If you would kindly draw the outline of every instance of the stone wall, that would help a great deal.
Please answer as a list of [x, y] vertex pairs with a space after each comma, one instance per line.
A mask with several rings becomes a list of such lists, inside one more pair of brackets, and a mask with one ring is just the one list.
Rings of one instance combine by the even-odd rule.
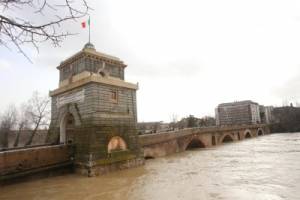
[[[138, 144], [137, 129], [136, 93], [134, 89], [125, 88], [97, 83], [92, 82], [82, 86], [61, 94], [52, 97], [52, 116], [49, 134], [48, 142], [53, 143], [59, 143], [60, 131], [60, 126], [66, 113], [71, 113], [75, 120], [74, 138], [73, 143], [76, 147], [75, 154], [75, 160], [78, 165], [84, 165], [88, 168], [93, 160], [95, 166], [104, 164], [107, 165], [121, 160], [134, 159], [140, 156], [140, 149]], [[113, 136], [120, 136], [126, 143], [127, 148], [126, 155], [122, 152], [114, 152], [114, 158], [108, 152], [108, 143]], [[64, 95], [69, 95], [84, 90], [84, 100], [72, 103], [68, 103], [60, 107], [57, 106], [57, 99]], [[116, 98], [112, 98], [114, 93], [116, 93]], [[118, 157], [116, 161], [115, 157]]]
[[73, 150], [71, 146], [61, 145], [56, 145], [54, 146], [50, 146], [27, 148], [23, 149], [13, 150], [2, 152], [0, 152], [0, 181], [3, 180], [13, 178], [19, 176], [25, 175], [52, 168], [57, 167], [68, 165], [72, 163]]

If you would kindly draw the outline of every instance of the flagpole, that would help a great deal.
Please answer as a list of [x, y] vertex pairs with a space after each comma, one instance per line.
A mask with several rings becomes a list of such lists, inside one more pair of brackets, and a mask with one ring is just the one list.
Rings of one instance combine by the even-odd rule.
[[89, 22], [88, 20], [89, 30], [89, 44], [90, 42], [90, 15], [89, 18]]

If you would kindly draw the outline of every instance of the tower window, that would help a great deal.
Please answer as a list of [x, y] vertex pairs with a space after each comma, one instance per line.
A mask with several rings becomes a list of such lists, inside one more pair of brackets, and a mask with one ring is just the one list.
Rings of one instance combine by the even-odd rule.
[[111, 100], [115, 103], [117, 103], [118, 99], [118, 95], [117, 90], [112, 90], [111, 93]]

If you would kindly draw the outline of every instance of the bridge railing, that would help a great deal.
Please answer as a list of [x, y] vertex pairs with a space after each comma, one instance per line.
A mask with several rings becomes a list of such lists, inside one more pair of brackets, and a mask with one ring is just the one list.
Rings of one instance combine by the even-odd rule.
[[189, 128], [188, 128], [176, 130], [174, 131], [162, 132], [151, 134], [139, 135], [139, 139], [142, 146], [144, 145], [148, 145], [155, 144], [174, 139], [180, 137], [184, 137], [193, 134], [210, 133], [214, 132], [215, 133], [221, 133], [225, 131], [243, 131], [247, 129], [254, 129], [261, 128], [266, 126], [268, 125], [262, 124], [256, 124], [254, 125], [245, 125], [225, 126], [201, 127]]
[[223, 126], [218, 126], [200, 127], [196, 127], [188, 128], [178, 129], [171, 131], [164, 131], [153, 133], [151, 133], [139, 135], [141, 137], [146, 137], [150, 135], [156, 135], [170, 133], [174, 133], [188, 131], [190, 130], [207, 132], [212, 131], [218, 131], [235, 130], [241, 130], [249, 128], [251, 129], [255, 128], [259, 128], [267, 126], [266, 124], [260, 124], [248, 125], [244, 124], [246, 125], [241, 125]]

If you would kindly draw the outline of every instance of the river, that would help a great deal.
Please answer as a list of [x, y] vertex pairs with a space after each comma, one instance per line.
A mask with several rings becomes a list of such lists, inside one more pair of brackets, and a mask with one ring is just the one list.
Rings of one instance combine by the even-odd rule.
[[181, 199], [194, 200], [236, 200], [240, 199], [245, 200], [296, 200], [300, 199], [300, 133], [295, 133], [291, 134], [274, 134], [218, 146], [214, 148], [193, 150], [165, 157], [148, 160], [144, 166], [132, 169], [120, 171], [106, 175], [97, 177], [89, 178], [74, 174], [47, 178], [10, 185], [4, 186], [0, 186], [0, 199], [10, 200], [11, 199], [33, 199], [37, 200], [42, 199], [55, 199], [92, 200], [96, 199], [111, 200], [177, 200]]

